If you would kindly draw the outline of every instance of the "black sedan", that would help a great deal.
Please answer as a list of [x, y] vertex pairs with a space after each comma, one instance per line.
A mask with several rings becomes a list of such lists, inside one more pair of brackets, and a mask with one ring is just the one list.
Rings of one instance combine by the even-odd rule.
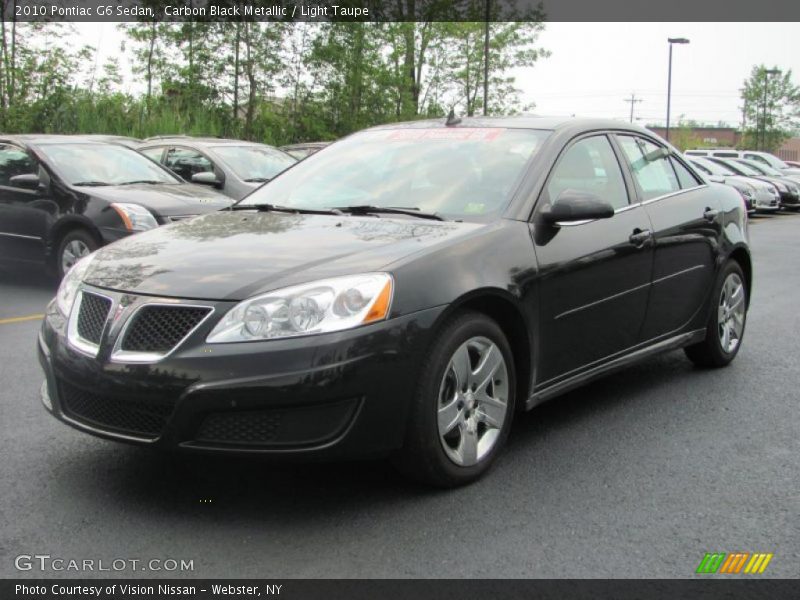
[[22, 135], [0, 138], [0, 262], [44, 264], [61, 277], [77, 260], [103, 245], [129, 235], [177, 220], [221, 209], [230, 206], [230, 200], [207, 188], [190, 184], [131, 149], [119, 144], [104, 143], [90, 137], [66, 136]]
[[42, 402], [55, 417], [84, 432], [114, 440], [191, 451], [311, 458], [389, 456], [403, 471], [432, 484], [452, 487], [476, 479], [490, 467], [506, 439], [514, 416], [583, 383], [657, 353], [682, 347], [697, 365], [721, 368], [732, 361], [741, 347], [752, 280], [745, 205], [735, 189], [705, 181], [669, 146], [645, 129], [611, 121], [522, 117], [387, 125], [355, 134], [288, 170], [228, 211], [198, 217], [118, 242], [79, 262], [64, 280], [42, 326], [37, 351], [47, 379], [42, 388]]

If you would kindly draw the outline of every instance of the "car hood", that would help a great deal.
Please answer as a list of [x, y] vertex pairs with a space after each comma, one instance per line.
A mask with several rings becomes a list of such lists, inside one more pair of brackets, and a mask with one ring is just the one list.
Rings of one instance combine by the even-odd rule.
[[84, 187], [79, 189], [85, 193], [109, 202], [135, 203], [143, 206], [155, 214], [165, 216], [195, 215], [207, 213], [231, 206], [232, 200], [208, 187], [186, 183], [177, 184], [139, 184], [112, 186]]
[[446, 244], [479, 231], [486, 226], [481, 224], [401, 218], [285, 214], [243, 211], [224, 211], [190, 219], [125, 238], [97, 251], [84, 281], [95, 286], [138, 294], [210, 300], [240, 300], [261, 292], [293, 284], [340, 275], [376, 271], [393, 262], [438, 244]]

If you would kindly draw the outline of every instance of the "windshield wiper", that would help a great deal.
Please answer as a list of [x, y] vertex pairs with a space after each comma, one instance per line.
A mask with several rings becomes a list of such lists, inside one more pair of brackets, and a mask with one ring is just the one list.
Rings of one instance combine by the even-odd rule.
[[333, 209], [342, 213], [347, 213], [357, 215], [382, 214], [395, 214], [406, 215], [424, 219], [443, 221], [447, 219], [436, 213], [430, 213], [424, 212], [414, 207], [384, 207], [368, 205], [357, 205], [351, 206], [337, 207]]
[[128, 181], [121, 183], [117, 184], [119, 185], [123, 185], [144, 184], [156, 184], [167, 183], [167, 182], [155, 180], [134, 180], [132, 181]]
[[101, 181], [93, 181], [83, 181], [74, 183], [71, 185], [78, 186], [106, 186], [113, 185], [109, 183]]
[[270, 178], [266, 177], [254, 177], [250, 178], [244, 179], [245, 182], [252, 182], [261, 183], [266, 182], [270, 180]]
[[231, 206], [230, 210], [254, 210], [268, 212], [283, 212], [295, 214], [309, 214], [332, 215], [341, 215], [342, 212], [332, 209], [328, 210], [324, 209], [310, 209], [276, 205], [263, 203], [263, 204], [239, 204]]

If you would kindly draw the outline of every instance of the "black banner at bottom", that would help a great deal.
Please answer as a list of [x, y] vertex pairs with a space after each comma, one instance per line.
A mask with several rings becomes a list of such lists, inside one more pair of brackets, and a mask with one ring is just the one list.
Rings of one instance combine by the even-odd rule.
[[126, 599], [145, 600], [179, 599], [206, 600], [236, 599], [247, 600], [278, 598], [288, 600], [423, 600], [428, 598], [437, 600], [554, 599], [639, 599], [643, 600], [689, 598], [695, 599], [788, 598], [797, 593], [799, 580], [715, 579], [667, 580], [490, 580], [485, 579], [437, 580], [406, 579], [402, 580], [299, 580], [295, 579], [257, 580], [164, 580], [80, 579], [0, 580], [0, 599], [5, 600], [122, 600]]

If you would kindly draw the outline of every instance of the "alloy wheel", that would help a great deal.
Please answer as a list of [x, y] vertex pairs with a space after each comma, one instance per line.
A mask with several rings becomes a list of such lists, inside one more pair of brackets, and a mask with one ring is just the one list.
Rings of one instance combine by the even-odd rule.
[[449, 459], [457, 465], [467, 467], [475, 465], [490, 453], [497, 442], [507, 417], [509, 393], [508, 371], [504, 357], [499, 347], [486, 337], [475, 336], [460, 345], [451, 358], [443, 376], [439, 391], [438, 414], [438, 429], [440, 441]]
[[65, 275], [69, 271], [71, 267], [81, 259], [91, 253], [89, 246], [84, 241], [77, 239], [75, 239], [68, 242], [64, 247], [61, 258], [61, 263], [62, 271]]
[[735, 351], [741, 340], [744, 328], [745, 318], [745, 290], [741, 277], [736, 273], [730, 273], [723, 284], [720, 296], [718, 310], [718, 333], [721, 346], [724, 352], [729, 354]]

